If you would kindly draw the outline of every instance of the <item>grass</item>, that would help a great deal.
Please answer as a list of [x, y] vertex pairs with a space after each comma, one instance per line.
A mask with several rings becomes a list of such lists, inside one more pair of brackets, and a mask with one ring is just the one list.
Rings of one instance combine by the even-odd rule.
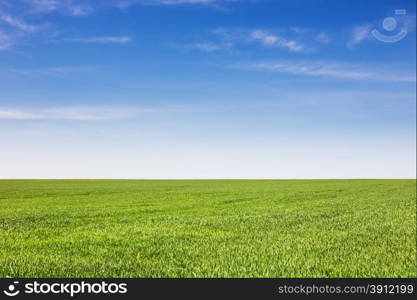
[[275, 180], [157, 181], [108, 180], [0, 180], [0, 277], [416, 277], [416, 180]]

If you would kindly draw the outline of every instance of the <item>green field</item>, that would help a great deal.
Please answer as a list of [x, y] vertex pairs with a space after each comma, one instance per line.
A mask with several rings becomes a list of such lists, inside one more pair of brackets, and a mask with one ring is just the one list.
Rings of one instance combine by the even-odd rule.
[[0, 277], [416, 277], [416, 180], [259, 180], [172, 181], [98, 180], [0, 180]]

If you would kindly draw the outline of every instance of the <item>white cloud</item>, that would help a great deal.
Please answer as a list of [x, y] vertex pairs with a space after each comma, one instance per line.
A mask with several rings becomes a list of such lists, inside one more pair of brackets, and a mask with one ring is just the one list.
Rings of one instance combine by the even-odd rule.
[[163, 5], [169, 5], [188, 4], [208, 4], [216, 2], [222, 2], [218, 0], [154, 0], [152, 1], [143, 1], [141, 2], [153, 3]]
[[304, 62], [282, 61], [283, 62], [261, 63], [254, 63], [234, 65], [233, 67], [241, 69], [272, 71], [297, 75], [318, 76], [334, 78], [360, 80], [375, 80], [386, 81], [409, 82], [416, 82], [416, 78], [415, 74], [410, 72], [409, 74], [387, 70], [369, 70], [369, 68], [362, 66], [341, 63], [323, 62]]
[[9, 14], [5, 14], [0, 11], [0, 51], [6, 50], [13, 46], [19, 38], [26, 35], [26, 34], [34, 32], [41, 28], [41, 26], [37, 26], [28, 24], [22, 20], [13, 16]]
[[102, 8], [111, 7], [126, 8], [136, 4], [147, 5], [164, 5], [168, 6], [181, 5], [200, 5], [217, 4], [248, 1], [249, 0], [111, 0], [107, 1], [87, 0], [13, 0], [19, 3], [23, 3], [26, 7], [26, 9], [32, 13], [46, 13], [57, 12], [74, 16], [82, 16], [90, 14], [96, 10]]
[[7, 34], [1, 30], [0, 31], [0, 51], [5, 50], [11, 47], [14, 43], [13, 39]]
[[293, 27], [289, 27], [291, 28], [289, 29], [297, 34], [304, 34], [310, 31], [310, 29], [308, 28], [295, 26], [291, 26]]
[[105, 36], [101, 37], [97, 37], [81, 38], [65, 39], [62, 41], [73, 42], [92, 43], [116, 43], [123, 44], [132, 41], [132, 38], [128, 36]]
[[198, 50], [206, 52], [210, 52], [217, 51], [223, 48], [222, 46], [215, 44], [206, 42], [203, 42], [199, 43], [195, 43], [183, 46], [187, 50]]
[[360, 43], [366, 39], [370, 37], [371, 27], [369, 24], [365, 24], [363, 25], [357, 26], [353, 28], [353, 31], [351, 39], [348, 41], [347, 46], [350, 48]]
[[329, 44], [331, 42], [331, 38], [330, 37], [327, 33], [322, 32], [318, 34], [315, 39], [316, 41], [322, 44]]
[[10, 109], [1, 109], [0, 107], [0, 119], [10, 119], [19, 120], [38, 119], [39, 117], [39, 115], [35, 113], [25, 112], [26, 111], [21, 111]]
[[2, 73], [11, 74], [22, 76], [30, 76], [34, 77], [43, 76], [56, 76], [69, 74], [75, 72], [84, 72], [93, 70], [97, 67], [94, 66], [83, 65], [79, 66], [60, 66], [44, 68], [36, 69], [0, 69]]
[[277, 36], [269, 34], [264, 31], [260, 30], [255, 30], [250, 33], [250, 38], [254, 40], [260, 41], [263, 44], [268, 46], [272, 46], [276, 44], [279, 40], [280, 38]]
[[58, 10], [62, 5], [66, 5], [68, 4], [64, 4], [64, 1], [52, 0], [17, 0], [16, 3], [19, 2], [25, 5], [26, 5], [26, 10], [31, 13], [46, 13]]
[[[28, 19], [34, 19], [39, 20], [43, 15], [57, 13], [75, 17], [86, 16], [91, 14], [98, 10], [108, 8], [126, 8], [133, 5], [185, 5], [211, 5], [217, 8], [219, 4], [237, 2], [247, 0], [111, 0], [107, 1], [87, 0], [15, 0], [6, 2], [6, 0], [0, 0], [0, 5], [2, 5], [0, 12], [0, 25], [3, 23], [13, 27], [13, 31], [8, 30], [7, 34], [8, 38], [6, 42], [6, 32], [0, 36], [0, 50], [9, 49], [12, 45], [17, 43], [20, 39], [28, 36], [39, 29], [44, 29], [45, 26], [29, 24], [25, 21]], [[126, 43], [132, 40], [130, 37], [95, 37], [93, 38], [73, 39], [72, 41], [96, 43]], [[208, 48], [204, 49], [204, 45], [197, 46], [203, 51], [215, 51]], [[47, 27], [52, 26], [49, 23]]]
[[66, 0], [16, 0], [5, 2], [7, 1], [0, 0], [0, 51], [8, 49], [13, 45], [18, 43], [19, 40], [29, 37], [39, 31], [49, 27], [51, 25], [34, 24], [30, 24], [24, 19], [35, 19], [34, 15], [38, 21], [40, 15], [57, 12], [67, 15], [74, 16], [82, 16], [87, 15], [94, 11], [93, 6], [89, 5], [90, 1]]
[[131, 118], [136, 116], [140, 113], [152, 111], [150, 110], [142, 110], [126, 107], [120, 107], [104, 106], [102, 107], [62, 107], [24, 110], [4, 108], [0, 108], [0, 119], [21, 120], [64, 120], [87, 121], [92, 121], [113, 120]]
[[258, 41], [262, 44], [266, 46], [275, 46], [289, 49], [290, 51], [297, 52], [301, 51], [305, 48], [304, 47], [303, 45], [293, 40], [288, 40], [276, 35], [270, 34], [265, 31], [261, 30], [255, 30], [251, 32], [250, 33], [250, 39], [253, 40]]
[[29, 32], [37, 30], [39, 27], [34, 25], [30, 25], [19, 19], [10, 15], [6, 15], [2, 14], [4, 15], [0, 15], [0, 20], [7, 24], [17, 28], [23, 31], [27, 31]]
[[177, 5], [198, 4], [215, 4], [229, 2], [235, 2], [240, 0], [119, 0], [116, 5], [120, 7], [127, 7], [135, 4], [156, 5]]
[[30, 14], [39, 14], [46, 13], [59, 12], [63, 14], [74, 16], [84, 16], [90, 14], [94, 11], [93, 4], [91, 1], [67, 0], [15, 0], [21, 3], [25, 6], [25, 11]]

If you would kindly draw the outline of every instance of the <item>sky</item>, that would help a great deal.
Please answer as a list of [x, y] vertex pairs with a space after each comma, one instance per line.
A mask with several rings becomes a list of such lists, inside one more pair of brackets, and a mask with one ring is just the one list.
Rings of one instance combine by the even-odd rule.
[[416, 178], [416, 8], [414, 0], [350, 1], [346, 0], [76, 0], [0, 0], [0, 178], [126, 178], [153, 179], [278, 178]]

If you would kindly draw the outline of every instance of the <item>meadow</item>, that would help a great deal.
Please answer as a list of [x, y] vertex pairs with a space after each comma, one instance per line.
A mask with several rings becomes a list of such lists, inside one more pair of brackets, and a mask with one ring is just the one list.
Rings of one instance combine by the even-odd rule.
[[0, 180], [0, 277], [416, 277], [416, 180], [176, 180]]

